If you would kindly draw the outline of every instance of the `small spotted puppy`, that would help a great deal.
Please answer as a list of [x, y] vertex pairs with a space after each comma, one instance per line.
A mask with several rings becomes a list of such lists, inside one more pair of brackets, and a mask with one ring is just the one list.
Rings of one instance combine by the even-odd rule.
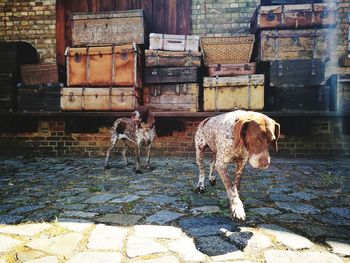
[[109, 169], [108, 163], [111, 151], [119, 139], [123, 142], [123, 146], [122, 155], [126, 165], [130, 164], [126, 157], [127, 145], [127, 141], [134, 143], [136, 147], [136, 173], [141, 173], [140, 166], [140, 147], [143, 145], [147, 147], [147, 169], [150, 169], [150, 155], [152, 144], [156, 135], [155, 128], [155, 120], [154, 116], [151, 111], [146, 106], [140, 106], [132, 113], [131, 118], [120, 118], [115, 121], [111, 129], [111, 144], [106, 154], [105, 164], [104, 165], [105, 169]]
[[[270, 163], [270, 157], [268, 147], [271, 144], [277, 152], [277, 144], [280, 134], [280, 125], [272, 119], [261, 113], [250, 111], [237, 110], [206, 119], [201, 122], [198, 127], [195, 136], [196, 160], [199, 167], [199, 179], [196, 190], [198, 192], [204, 192], [204, 182], [205, 172], [203, 162], [205, 149], [209, 148], [212, 152], [212, 160], [210, 165], [209, 178], [210, 185], [215, 185], [216, 181], [213, 171], [215, 169], [220, 176], [226, 189], [231, 211], [233, 218], [241, 220], [245, 219], [245, 213], [242, 201], [240, 199], [238, 191], [240, 186], [240, 181], [245, 165], [249, 162], [253, 168], [266, 169]], [[236, 164], [234, 175], [236, 177], [232, 180], [228, 172], [228, 166], [231, 162]]]

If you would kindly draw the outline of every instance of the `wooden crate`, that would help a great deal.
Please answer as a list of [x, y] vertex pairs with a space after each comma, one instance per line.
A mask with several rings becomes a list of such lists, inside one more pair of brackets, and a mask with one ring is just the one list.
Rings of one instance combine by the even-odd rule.
[[134, 88], [129, 87], [107, 88], [95, 88], [71, 87], [67, 87], [62, 89], [61, 94], [61, 99], [60, 101], [61, 109], [65, 111], [131, 111], [135, 109], [138, 105], [139, 100], [139, 96], [138, 91]]
[[145, 30], [143, 10], [129, 10], [127, 11], [104, 12], [100, 13], [75, 13], [72, 17], [72, 42], [73, 46], [83, 46], [87, 45], [94, 46], [108, 45], [109, 44], [122, 45], [135, 42], [137, 44], [144, 44], [145, 40]]
[[215, 78], [209, 77], [205, 77], [203, 82], [204, 90], [204, 111], [229, 111], [235, 109], [239, 109], [262, 110], [264, 106], [264, 75], [260, 74], [254, 74], [256, 75], [229, 77], [221, 77]]
[[301, 111], [299, 110], [308, 111], [329, 111], [329, 86], [315, 86], [293, 85], [284, 85], [286, 86], [270, 87], [272, 96], [273, 96], [272, 101], [273, 106], [272, 110], [279, 111]]
[[128, 44], [130, 45], [116, 46], [84, 47], [76, 48], [67, 48], [66, 53], [67, 63], [67, 86], [119, 86], [123, 87], [127, 86], [134, 87], [141, 87], [142, 83], [142, 78], [140, 52], [136, 45]]
[[202, 52], [183, 52], [179, 51], [177, 52], [169, 51], [147, 50], [146, 49], [145, 54], [146, 67], [200, 67], [202, 59]]
[[40, 63], [36, 64], [30, 64], [22, 65], [21, 68], [21, 83], [28, 85], [35, 85], [53, 83], [58, 83], [58, 71], [57, 64], [55, 63]]
[[144, 87], [143, 92], [143, 99], [144, 105], [149, 106], [152, 110], [157, 111], [183, 111], [196, 112], [198, 111], [199, 95], [199, 85], [195, 83], [188, 83], [186, 84], [176, 84], [154, 85], [149, 85]]
[[302, 29], [300, 30], [266, 30], [260, 31], [259, 36], [260, 41], [259, 42], [259, 59], [262, 61], [286, 60], [301, 59], [317, 59], [328, 60], [330, 57], [330, 37], [329, 39], [330, 30], [326, 29]]
[[150, 50], [158, 50], [179, 51], [199, 51], [199, 36], [191, 35], [178, 35], [162, 34], [152, 33], [149, 35], [150, 41]]
[[334, 3], [322, 3], [318, 4], [307, 4], [285, 5], [261, 6], [256, 9], [251, 20], [251, 29], [253, 33], [259, 30], [274, 29], [276, 28], [281, 29], [293, 29], [291, 28], [299, 29], [312, 28], [335, 27], [337, 23], [336, 18], [336, 9]]
[[18, 86], [18, 110], [22, 112], [37, 112], [56, 111], [60, 111], [60, 98], [61, 86], [57, 84], [51, 85], [46, 85], [42, 84], [38, 85], [30, 85], [22, 84]]
[[284, 60], [280, 61], [270, 61], [270, 67], [269, 82], [270, 86], [295, 85], [303, 85], [307, 86], [320, 85], [325, 85], [325, 62], [321, 60]]

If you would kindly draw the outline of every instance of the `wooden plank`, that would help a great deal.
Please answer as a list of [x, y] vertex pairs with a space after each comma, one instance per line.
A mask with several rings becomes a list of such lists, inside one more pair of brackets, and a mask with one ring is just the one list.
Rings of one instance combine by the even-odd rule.
[[164, 24], [165, 22], [164, 29], [164, 33], [169, 34], [176, 34], [176, 25], [178, 21], [177, 20], [177, 0], [167, 0], [166, 2], [165, 0], [165, 5], [164, 9], [165, 13], [165, 17]]
[[65, 62], [65, 58], [64, 53], [66, 45], [65, 32], [66, 28], [65, 23], [65, 14], [66, 10], [65, 5], [66, 0], [57, 0], [56, 3], [56, 59], [57, 63], [63, 66], [64, 66]]
[[165, 0], [154, 0], [153, 10], [153, 14], [151, 15], [156, 19], [153, 19], [153, 23], [151, 28], [151, 32], [156, 33], [166, 33], [165, 28], [165, 13], [164, 9], [165, 5]]
[[132, 9], [141, 9], [141, 0], [133, 0], [132, 3]]
[[145, 10], [144, 11], [144, 18], [147, 26], [150, 32], [154, 32], [152, 31], [153, 21], [153, 0], [142, 0], [141, 3], [141, 9]]
[[177, 0], [176, 5], [176, 16], [177, 14], [176, 22], [177, 20], [176, 27], [176, 34], [180, 34], [187, 35], [191, 34], [190, 21], [190, 14], [191, 2], [190, 0], [180, 1], [182, 0]]

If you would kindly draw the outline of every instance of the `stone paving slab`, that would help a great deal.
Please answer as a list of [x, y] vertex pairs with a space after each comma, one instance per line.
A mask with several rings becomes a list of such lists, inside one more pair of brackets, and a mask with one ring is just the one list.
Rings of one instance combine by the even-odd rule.
[[323, 252], [296, 252], [286, 251], [274, 250], [270, 250], [265, 252], [265, 257], [266, 263], [298, 263], [302, 262], [311, 263], [340, 263], [344, 261], [335, 255], [329, 253]]
[[227, 204], [227, 195], [219, 176], [216, 187], [211, 187], [206, 177], [206, 188], [204, 194], [197, 194], [193, 191], [197, 183], [198, 169], [194, 159], [190, 161], [184, 158], [152, 158], [153, 169], [140, 175], [134, 174], [133, 167], [123, 165], [121, 158], [113, 158], [110, 171], [103, 171], [103, 158], [50, 158], [39, 157], [30, 159], [22, 158], [0, 158], [0, 219], [0, 262], [12, 263], [17, 261], [26, 262], [104, 262], [212, 262], [306, 262], [349, 262], [350, 220], [350, 193], [349, 189], [350, 161], [272, 158], [270, 167], [262, 172], [253, 169], [248, 165], [243, 174], [240, 193], [247, 215], [246, 222], [236, 222], [231, 219]]
[[285, 228], [281, 227], [277, 225], [267, 224], [259, 225], [259, 227], [265, 232], [269, 234], [274, 236], [277, 240], [288, 248], [294, 250], [310, 248], [314, 245], [310, 240], [300, 235], [293, 233]]
[[128, 231], [124, 228], [112, 226], [107, 226], [102, 224], [98, 224], [94, 230], [92, 232], [89, 238], [87, 246], [88, 249], [105, 250], [116, 250], [121, 251], [123, 247], [123, 245], [124, 239]]

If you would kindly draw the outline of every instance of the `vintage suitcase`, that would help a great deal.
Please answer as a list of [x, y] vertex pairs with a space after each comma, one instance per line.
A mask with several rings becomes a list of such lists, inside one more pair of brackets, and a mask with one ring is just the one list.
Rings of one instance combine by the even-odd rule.
[[322, 0], [261, 0], [260, 2], [262, 6], [268, 5], [285, 4], [308, 4], [321, 3], [324, 1]]
[[0, 73], [0, 111], [3, 112], [13, 112], [15, 109], [15, 81], [14, 81], [12, 73]]
[[0, 73], [10, 73], [18, 75], [19, 76], [13, 76], [17, 81], [19, 77], [20, 65], [27, 64], [33, 64], [39, 62], [39, 57], [36, 49], [30, 44], [26, 42], [20, 41], [14, 42], [0, 42]]
[[179, 51], [179, 52], [166, 51], [150, 50], [146, 50], [145, 55], [146, 67], [159, 67], [157, 66], [165, 67], [163, 66], [170, 67], [201, 67], [202, 54], [201, 52], [193, 51], [183, 52]]
[[207, 72], [208, 76], [212, 77], [219, 76], [235, 76], [242, 75], [255, 74], [256, 72], [256, 63], [247, 63], [243, 64], [209, 64], [207, 67]]
[[334, 3], [323, 3], [319, 4], [309, 4], [287, 5], [261, 6], [256, 9], [251, 20], [251, 30], [254, 34], [257, 30], [276, 29], [274, 28], [283, 29], [293, 28], [297, 29], [331, 27], [335, 27], [337, 22], [336, 19], [336, 9]]
[[330, 110], [333, 111], [346, 112], [350, 112], [350, 74], [332, 74], [329, 79], [328, 78], [327, 84], [330, 88]]
[[150, 44], [149, 49], [152, 50], [158, 50], [179, 51], [199, 51], [199, 36], [193, 35], [179, 35], [161, 34], [151, 33], [149, 36], [150, 40]]
[[67, 87], [62, 89], [61, 94], [61, 99], [60, 101], [61, 109], [65, 111], [84, 111], [82, 110], [91, 111], [130, 111], [134, 109], [138, 106], [139, 96], [137, 89], [131, 87], [103, 88], [89, 88], [75, 87], [69, 88]]
[[166, 83], [193, 83], [198, 82], [198, 68], [194, 67], [171, 67], [167, 68], [146, 68], [145, 71], [145, 83], [151, 84]]
[[22, 65], [21, 68], [21, 83], [28, 85], [34, 85], [52, 83], [58, 83], [58, 71], [57, 64], [55, 63], [40, 63], [36, 64], [30, 64]]
[[204, 111], [227, 111], [235, 109], [239, 109], [262, 110], [264, 106], [264, 74], [255, 74], [255, 75], [228, 77], [205, 77], [203, 82], [204, 90]]
[[287, 84], [298, 85], [312, 86], [313, 85], [325, 85], [325, 62], [321, 60], [285, 60], [283, 61], [270, 61], [270, 67], [269, 80], [270, 86], [279, 86]]
[[329, 60], [330, 56], [330, 30], [326, 29], [302, 29], [300, 30], [266, 30], [260, 31], [259, 52], [259, 59], [262, 61], [284, 60], [303, 59], [316, 59]]
[[329, 111], [329, 86], [308, 86], [288, 85], [284, 85], [286, 86], [271, 87], [273, 96], [273, 110], [278, 111], [291, 111], [295, 110], [314, 111]]
[[149, 106], [152, 110], [157, 111], [183, 111], [196, 112], [198, 111], [199, 95], [199, 85], [196, 83], [189, 83], [185, 84], [175, 84], [155, 85], [145, 86], [143, 89], [143, 101], [145, 106]]
[[145, 40], [145, 30], [143, 10], [137, 10], [133, 10], [112, 12], [94, 13], [76, 13], [72, 15], [72, 42], [73, 46], [86, 46], [84, 45], [97, 46], [112, 44], [121, 45], [135, 42], [137, 44], [144, 44]]
[[128, 45], [118, 46], [110, 45], [112, 46], [91, 47], [67, 48], [66, 53], [67, 63], [67, 86], [122, 86], [141, 87], [142, 73], [140, 69], [141, 65], [140, 52], [136, 45], [132, 44]]
[[34, 85], [18, 84], [18, 98], [17, 96], [18, 103], [18, 111], [25, 112], [56, 111], [60, 111], [60, 92], [62, 87], [58, 84], [46, 84]]
[[203, 53], [203, 59], [205, 65], [214, 64], [236, 64], [249, 63], [250, 61], [254, 43], [255, 40], [255, 36], [251, 34], [247, 34], [245, 35], [236, 35], [228, 37], [201, 37], [200, 41], [201, 49]]

